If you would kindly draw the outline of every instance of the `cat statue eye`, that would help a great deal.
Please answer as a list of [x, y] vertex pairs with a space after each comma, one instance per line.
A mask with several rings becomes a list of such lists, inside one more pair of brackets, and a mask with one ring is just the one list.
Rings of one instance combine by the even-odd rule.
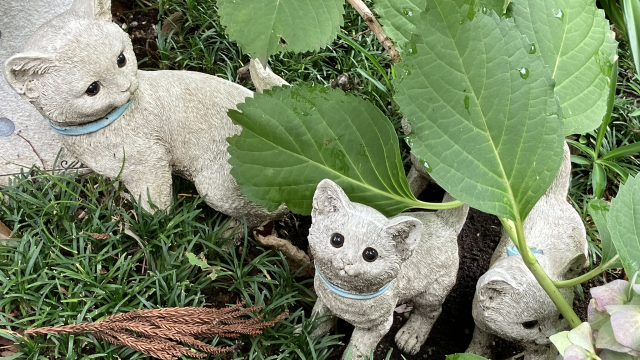
[[98, 82], [94, 82], [90, 84], [86, 91], [86, 94], [90, 96], [94, 96], [98, 94], [100, 90], [100, 85]]
[[127, 62], [126, 56], [122, 53], [118, 56], [117, 61], [118, 67], [121, 68], [125, 66]]
[[376, 260], [378, 256], [378, 252], [374, 248], [368, 247], [363, 251], [363, 256], [364, 260], [368, 262], [372, 262]]
[[532, 321], [527, 321], [522, 323], [522, 326], [526, 329], [532, 329], [539, 324], [537, 320], [530, 320]]
[[343, 246], [344, 242], [344, 237], [343, 235], [338, 233], [334, 233], [331, 237], [331, 243], [333, 247], [339, 248]]

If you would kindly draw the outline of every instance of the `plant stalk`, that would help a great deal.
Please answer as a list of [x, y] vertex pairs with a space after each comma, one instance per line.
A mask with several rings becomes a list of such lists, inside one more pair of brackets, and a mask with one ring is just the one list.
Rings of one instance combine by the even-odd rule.
[[595, 277], [608, 269], [610, 265], [614, 263], [618, 260], [619, 256], [615, 255], [612, 259], [605, 263], [600, 263], [597, 267], [586, 273], [580, 276], [573, 279], [562, 281], [554, 281], [553, 283], [557, 288], [561, 288], [572, 287], [587, 281]]
[[450, 209], [458, 207], [464, 205], [464, 203], [456, 200], [455, 201], [439, 203], [433, 203], [418, 201], [416, 203], [413, 207], [416, 208], [431, 210], [439, 210]]
[[523, 221], [519, 219], [515, 222], [517, 239], [513, 241], [519, 243], [518, 247], [523, 260], [528, 268], [551, 299], [572, 328], [579, 326], [582, 322], [573, 310], [572, 306], [567, 302], [553, 282], [542, 268], [526, 243], [524, 232]]
[[366, 4], [361, 0], [347, 0], [358, 12], [365, 21], [371, 30], [376, 36], [378, 40], [386, 50], [390, 57], [391, 57], [392, 63], [398, 63], [401, 59], [399, 52], [394, 46], [391, 40], [385, 33], [382, 27]]

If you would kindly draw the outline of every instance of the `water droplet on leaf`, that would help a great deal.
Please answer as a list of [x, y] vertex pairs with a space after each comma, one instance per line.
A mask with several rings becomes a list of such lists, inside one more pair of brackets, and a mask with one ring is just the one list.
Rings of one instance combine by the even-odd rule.
[[486, 6], [483, 6], [481, 10], [483, 14], [487, 14], [488, 10]]
[[529, 51], [529, 54], [535, 54], [537, 49], [536, 48], [535, 43], [531, 43]]
[[520, 77], [523, 79], [527, 79], [529, 76], [529, 69], [527, 68], [521, 68], [520, 70], [519, 68]]
[[559, 10], [554, 10], [554, 17], [560, 20], [561, 21], [563, 21], [564, 17], [564, 14], [562, 10], [558, 9]]

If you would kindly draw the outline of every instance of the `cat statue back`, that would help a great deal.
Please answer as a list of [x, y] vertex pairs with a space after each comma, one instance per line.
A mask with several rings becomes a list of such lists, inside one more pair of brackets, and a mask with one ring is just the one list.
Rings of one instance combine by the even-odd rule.
[[[568, 325], [554, 304], [526, 266], [508, 234], [503, 230], [502, 239], [495, 252], [489, 269], [478, 281], [473, 302], [473, 315], [476, 325], [472, 342], [467, 351], [490, 358], [491, 343], [495, 341], [495, 336], [519, 343], [525, 348], [525, 360], [551, 360], [557, 357], [548, 337], [566, 329]], [[563, 162], [556, 178], [549, 189], [537, 203], [525, 220], [524, 227], [527, 243], [541, 266], [553, 281], [566, 280], [577, 276], [585, 265], [588, 248], [584, 226], [581, 218], [577, 212], [566, 200], [569, 186], [571, 166], [569, 148], [565, 143]], [[561, 288], [560, 291], [570, 305], [573, 300], [573, 288]]]
[[118, 176], [137, 200], [141, 198], [144, 208], [152, 209], [147, 199], [163, 210], [170, 204], [172, 197], [172, 173], [178, 174], [194, 182], [198, 191], [213, 208], [238, 219], [246, 217], [251, 227], [277, 216], [285, 210], [272, 214], [245, 199], [230, 173], [226, 138], [241, 133], [241, 127], [233, 124], [226, 112], [253, 94], [248, 89], [218, 77], [189, 71], [139, 71], [131, 42], [127, 34], [111, 21], [111, 0], [75, 0], [70, 9], [41, 26], [27, 42], [21, 52], [8, 59], [5, 66], [5, 77], [14, 90], [35, 107], [56, 132], [60, 133], [63, 145], [85, 164], [98, 173], [110, 177]]
[[[401, 350], [409, 354], [416, 354], [424, 342], [441, 311], [442, 302], [455, 283], [458, 267], [457, 237], [465, 221], [468, 210], [467, 205], [453, 209], [434, 212], [409, 212], [389, 219], [373, 208], [350, 201], [342, 189], [331, 180], [324, 180], [318, 185], [313, 199], [312, 224], [309, 235], [309, 243], [316, 267], [315, 287], [318, 298], [313, 311], [314, 317], [325, 321], [316, 330], [316, 336], [329, 331], [337, 318], [342, 318], [356, 327], [350, 341], [356, 359], [369, 355], [383, 336], [387, 333], [393, 322], [393, 312], [398, 303], [411, 300], [415, 304], [410, 318], [394, 339]], [[453, 200], [447, 194], [445, 201]]]

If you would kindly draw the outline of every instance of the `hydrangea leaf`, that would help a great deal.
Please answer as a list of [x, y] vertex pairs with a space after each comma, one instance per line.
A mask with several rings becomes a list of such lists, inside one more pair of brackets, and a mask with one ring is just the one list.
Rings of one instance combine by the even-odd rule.
[[307, 215], [311, 212], [313, 195], [319, 182], [325, 179], [331, 179], [342, 187], [351, 200], [371, 206], [388, 216], [395, 215], [419, 203], [411, 193], [403, 168], [397, 135], [391, 123], [377, 107], [369, 102], [337, 89], [333, 90], [317, 86], [297, 86], [274, 89], [247, 99], [245, 103], [237, 105], [239, 111], [229, 110], [229, 115], [235, 123], [244, 127], [241, 134], [228, 139], [231, 158], [229, 162], [233, 167], [231, 171], [241, 188], [241, 192], [250, 200], [271, 210], [284, 203], [294, 212]]
[[402, 51], [411, 38], [412, 34], [416, 33], [416, 25], [420, 15], [426, 6], [426, 0], [376, 0], [374, 9], [379, 16], [379, 20], [383, 27], [387, 36], [393, 40], [399, 51]]
[[571, 343], [581, 347], [585, 350], [590, 353], [596, 353], [593, 347], [592, 338], [592, 332], [590, 324], [586, 322], [584, 322], [577, 327], [568, 332], [568, 338]]
[[640, 351], [640, 306], [633, 306], [629, 305], [624, 309], [616, 312], [611, 315], [611, 324], [614, 335], [616, 339], [620, 344], [636, 351]]
[[563, 143], [562, 126], [553, 92], [553, 81], [539, 54], [529, 54], [529, 43], [519, 32], [511, 19], [501, 18], [492, 11], [474, 13], [470, 20], [468, 4], [460, 7], [452, 0], [431, 0], [418, 25], [418, 34], [412, 47], [415, 51], [400, 65], [396, 99], [412, 128], [408, 141], [415, 156], [425, 160], [432, 170], [430, 175], [454, 197], [482, 211], [514, 220], [518, 217], [522, 220], [548, 188], [555, 177], [562, 159]]
[[596, 309], [596, 301], [592, 298], [588, 304], [587, 313], [588, 321], [593, 329], [596, 330], [600, 329], [604, 323], [610, 322], [610, 315], [605, 311], [600, 311]]
[[563, 358], [565, 359], [563, 360], [589, 360], [590, 358], [589, 354], [586, 350], [579, 346], [574, 344], [571, 345], [565, 349]]
[[617, 44], [603, 10], [598, 10], [595, 0], [513, 0], [512, 14], [518, 28], [531, 42], [531, 50], [541, 54], [556, 82], [555, 92], [562, 105], [565, 125], [564, 130], [565, 135], [581, 133], [595, 129], [601, 122], [606, 111], [610, 85], [609, 77], [616, 54]]
[[502, 15], [506, 13], [508, 5], [512, 1], [508, 0], [478, 0], [476, 3], [476, 7], [481, 7], [479, 8], [485, 7], [485, 8], [494, 10], [498, 15]]
[[612, 325], [610, 322], [603, 325], [598, 332], [598, 335], [596, 341], [596, 347], [602, 349], [607, 349], [618, 352], [623, 353], [629, 353], [631, 349], [619, 343], [616, 339], [613, 330]]
[[610, 269], [623, 267], [620, 259], [614, 259], [617, 253], [607, 226], [607, 219], [606, 217], [609, 211], [609, 206], [603, 199], [594, 199], [589, 202], [588, 211], [592, 218], [598, 230], [599, 237], [601, 241], [602, 251], [602, 256], [601, 263], [609, 263], [606, 268]]
[[549, 337], [549, 339], [554, 345], [558, 351], [560, 355], [564, 354], [566, 348], [572, 345], [572, 344], [568, 337], [568, 331], [564, 331], [555, 334]]
[[344, 6], [344, 0], [245, 0], [218, 0], [218, 5], [221, 23], [225, 28], [230, 39], [238, 42], [244, 51], [254, 57], [265, 60], [268, 55], [285, 50], [296, 52], [311, 51], [325, 46], [335, 39], [340, 28], [343, 24]]
[[627, 281], [618, 279], [597, 287], [591, 288], [590, 291], [593, 299], [595, 299], [595, 304], [598, 311], [606, 311], [606, 306], [613, 305], [621, 305], [626, 304], [630, 285]]
[[600, 360], [637, 360], [637, 357], [635, 357], [631, 355], [604, 349], [599, 355]]
[[640, 271], [640, 176], [633, 177], [629, 176], [626, 183], [620, 186], [617, 196], [612, 200], [610, 211], [608, 217], [608, 227], [614, 244], [627, 274], [631, 275]]

